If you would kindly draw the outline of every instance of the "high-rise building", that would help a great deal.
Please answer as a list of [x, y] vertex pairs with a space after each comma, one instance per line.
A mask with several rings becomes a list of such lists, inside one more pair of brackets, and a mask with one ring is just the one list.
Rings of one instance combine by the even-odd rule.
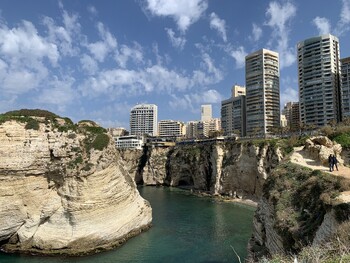
[[206, 104], [208, 105], [201, 105], [201, 121], [208, 121], [212, 119], [212, 105], [210, 104]]
[[179, 137], [184, 136], [186, 133], [186, 128], [184, 123], [179, 121], [169, 120], [163, 120], [158, 123], [158, 134], [159, 136], [170, 137], [170, 136]]
[[341, 63], [341, 77], [342, 103], [342, 117], [350, 117], [350, 56], [346, 58], [340, 59]]
[[297, 47], [298, 51], [298, 72], [299, 94], [300, 120], [302, 124], [306, 125], [325, 126], [332, 120], [341, 121], [341, 94], [340, 71], [339, 46], [338, 38], [332, 35], [329, 34], [311, 38], [298, 43]]
[[245, 105], [246, 101], [246, 91], [245, 87], [235, 85], [232, 89], [232, 97], [228, 99], [221, 102], [221, 124], [224, 135], [229, 135], [236, 134], [242, 136], [246, 136], [246, 109]]
[[297, 102], [287, 102], [284, 107], [282, 111], [282, 115], [283, 113], [286, 117], [287, 122], [287, 126], [292, 132], [294, 131], [298, 131], [300, 128], [300, 120], [299, 107], [299, 103]]
[[266, 49], [262, 49], [246, 56], [245, 61], [246, 65], [245, 69], [246, 73], [246, 123], [247, 135], [254, 136], [263, 136], [271, 134], [274, 132], [274, 128], [280, 127], [280, 101], [279, 78], [279, 57], [278, 53]]
[[146, 134], [152, 136], [156, 136], [157, 134], [157, 106], [153, 104], [140, 104], [135, 106], [131, 109], [130, 116], [130, 134], [133, 135], [144, 135]]

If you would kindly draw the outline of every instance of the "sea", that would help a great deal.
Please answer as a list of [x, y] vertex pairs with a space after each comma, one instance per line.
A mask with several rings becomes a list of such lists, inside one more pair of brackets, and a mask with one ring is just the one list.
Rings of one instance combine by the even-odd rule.
[[139, 188], [140, 194], [152, 205], [153, 221], [152, 227], [147, 231], [129, 240], [122, 246], [114, 250], [100, 253], [94, 255], [78, 257], [50, 257], [0, 253], [0, 263], [91, 263], [146, 262], [166, 263], [170, 262], [183, 263], [189, 262], [196, 263], [244, 262], [247, 255], [247, 244], [252, 232], [252, 222], [255, 208], [237, 203], [225, 202], [209, 197], [199, 197], [186, 190], [176, 188], [143, 186]]

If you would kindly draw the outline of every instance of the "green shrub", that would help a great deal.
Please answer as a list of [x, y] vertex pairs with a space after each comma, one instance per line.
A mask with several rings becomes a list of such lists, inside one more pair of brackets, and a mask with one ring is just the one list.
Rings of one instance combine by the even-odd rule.
[[27, 129], [39, 130], [39, 122], [37, 120], [30, 118], [27, 123], [26, 122], [25, 129], [26, 129], [29, 130]]
[[102, 151], [104, 148], [108, 146], [109, 142], [110, 139], [108, 135], [103, 133], [104, 134], [98, 134], [93, 141], [91, 145], [91, 148]]
[[344, 148], [350, 148], [350, 133], [341, 133], [343, 134], [339, 134], [332, 138], [335, 141], [340, 144]]
[[51, 112], [45, 110], [37, 109], [23, 109], [19, 110], [11, 111], [5, 113], [4, 115], [9, 116], [32, 116], [50, 118], [58, 118], [59, 116]]

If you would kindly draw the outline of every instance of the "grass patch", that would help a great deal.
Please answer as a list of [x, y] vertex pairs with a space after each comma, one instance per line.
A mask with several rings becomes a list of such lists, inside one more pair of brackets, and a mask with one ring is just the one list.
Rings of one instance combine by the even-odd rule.
[[39, 130], [39, 122], [37, 120], [30, 118], [29, 119], [26, 124], [25, 127], [26, 130], [30, 129], [35, 130]]

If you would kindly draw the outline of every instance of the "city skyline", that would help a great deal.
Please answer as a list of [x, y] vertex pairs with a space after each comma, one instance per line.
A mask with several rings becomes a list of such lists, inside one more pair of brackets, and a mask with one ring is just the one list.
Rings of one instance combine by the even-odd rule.
[[224, 1], [194, 0], [190, 1], [146, 0], [96, 1], [90, 0], [82, 1], [74, 0], [70, 1], [44, 0], [31, 1], [17, 0], [3, 0], [0, 6], [0, 112], [24, 108], [36, 108], [45, 109], [70, 118], [75, 122], [84, 119], [91, 119], [106, 127], [129, 127], [129, 112], [137, 103], [158, 104], [158, 120], [174, 119], [186, 122], [200, 119], [200, 105], [212, 104], [214, 118], [220, 116], [221, 101], [230, 98], [232, 86], [236, 84], [245, 86], [245, 56], [263, 48], [278, 52], [280, 61], [280, 83], [281, 109], [287, 101], [298, 101], [297, 43], [306, 39], [328, 33], [335, 35], [339, 40], [340, 58], [350, 57], [350, 50], [346, 45], [349, 41], [350, 31], [350, 0], [326, 1], [285, 1], [240, 1]]

